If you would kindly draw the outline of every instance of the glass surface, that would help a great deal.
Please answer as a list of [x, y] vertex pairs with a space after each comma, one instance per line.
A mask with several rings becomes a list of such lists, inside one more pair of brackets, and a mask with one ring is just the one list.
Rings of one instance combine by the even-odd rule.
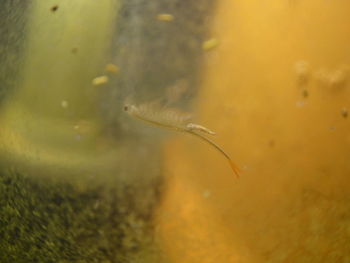
[[350, 19], [350, 4], [346, 1], [297, 0], [245, 1], [217, 0], [184, 1], [180, 0], [105, 0], [95, 1], [79, 0], [41, 1], [2, 0], [0, 11], [0, 209], [0, 262], [77, 263], [162, 262], [187, 263], [226, 262], [231, 263], [346, 262], [350, 261], [349, 155], [350, 151], [349, 123]]

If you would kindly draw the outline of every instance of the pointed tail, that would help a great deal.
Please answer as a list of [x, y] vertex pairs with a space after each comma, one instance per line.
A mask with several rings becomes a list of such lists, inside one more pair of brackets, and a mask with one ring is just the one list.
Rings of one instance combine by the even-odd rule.
[[224, 155], [229, 162], [230, 166], [234, 173], [237, 177], [238, 179], [240, 175], [240, 170], [238, 166], [232, 161], [230, 157], [221, 147], [211, 140], [193, 131], [187, 131], [187, 132], [208, 143], [218, 150], [218, 151]]

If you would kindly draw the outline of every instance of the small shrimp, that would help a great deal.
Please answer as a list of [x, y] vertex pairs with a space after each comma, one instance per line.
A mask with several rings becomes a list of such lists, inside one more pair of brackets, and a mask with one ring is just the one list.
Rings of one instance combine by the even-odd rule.
[[211, 140], [207, 138], [198, 132], [204, 132], [208, 134], [214, 135], [216, 133], [203, 126], [189, 122], [191, 115], [183, 113], [178, 110], [170, 108], [163, 108], [157, 103], [149, 103], [141, 104], [137, 106], [132, 104], [125, 104], [124, 109], [129, 115], [135, 118], [143, 121], [150, 124], [157, 126], [175, 131], [187, 133], [192, 135], [204, 141], [212, 146], [222, 154], [224, 155], [229, 162], [231, 168], [236, 176], [239, 177], [240, 171], [237, 165], [236, 166], [230, 157], [221, 147]]

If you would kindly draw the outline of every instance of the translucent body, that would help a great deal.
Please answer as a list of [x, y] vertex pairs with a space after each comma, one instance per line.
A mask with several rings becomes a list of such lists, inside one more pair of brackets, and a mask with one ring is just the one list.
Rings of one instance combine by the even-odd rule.
[[197, 137], [206, 142], [212, 146], [222, 154], [223, 154], [228, 161], [233, 171], [238, 178], [239, 175], [239, 169], [233, 162], [228, 154], [219, 146], [211, 140], [205, 137], [198, 132], [204, 132], [208, 134], [214, 135], [214, 132], [201, 125], [192, 123], [190, 121], [192, 115], [181, 112], [177, 109], [161, 107], [158, 103], [152, 102], [154, 103], [148, 103], [137, 105], [128, 104], [124, 106], [124, 110], [130, 115], [135, 118], [151, 124], [175, 131], [184, 132], [192, 135]]

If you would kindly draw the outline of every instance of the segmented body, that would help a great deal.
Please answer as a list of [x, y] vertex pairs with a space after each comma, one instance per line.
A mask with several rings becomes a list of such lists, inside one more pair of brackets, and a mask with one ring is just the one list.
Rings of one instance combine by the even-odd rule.
[[229, 163], [234, 173], [239, 177], [239, 169], [233, 162], [228, 154], [219, 146], [216, 143], [197, 132], [204, 132], [212, 135], [216, 134], [214, 132], [201, 125], [192, 123], [190, 121], [191, 115], [183, 113], [175, 109], [169, 108], [164, 108], [155, 103], [147, 103], [136, 106], [137, 105], [125, 105], [124, 110], [129, 113], [132, 117], [154, 125], [173, 130], [188, 133], [206, 142], [212, 146], [225, 156]]
[[190, 120], [192, 116], [189, 114], [183, 113], [175, 109], [169, 108], [161, 108], [158, 104], [154, 103], [144, 103], [146, 104], [141, 104], [137, 106], [133, 105], [127, 105], [123, 108], [132, 116], [143, 121], [166, 128], [181, 131], [186, 131], [186, 127]]

